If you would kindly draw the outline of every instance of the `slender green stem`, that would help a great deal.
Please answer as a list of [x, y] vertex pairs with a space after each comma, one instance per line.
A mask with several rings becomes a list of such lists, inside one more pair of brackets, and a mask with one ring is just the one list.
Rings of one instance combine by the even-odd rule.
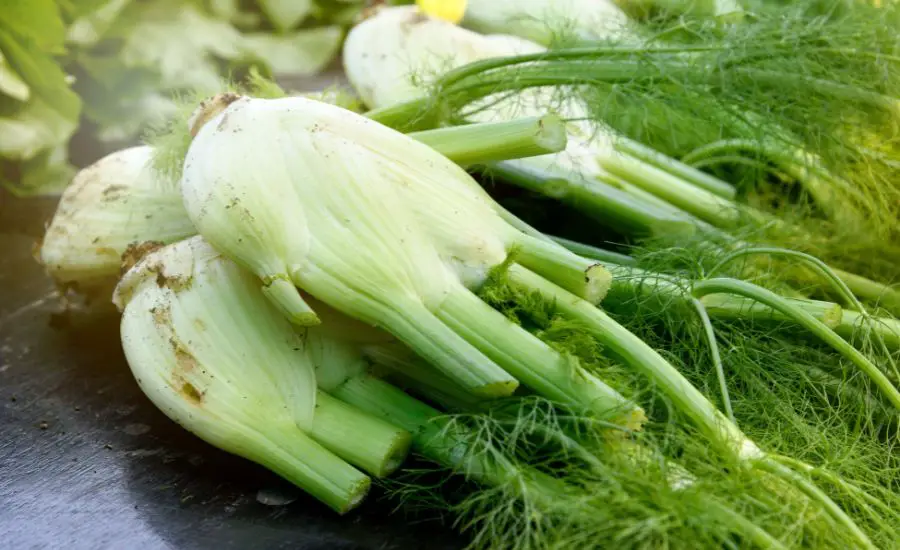
[[706, 273], [707, 277], [712, 277], [723, 269], [727, 264], [740, 257], [751, 255], [784, 256], [801, 260], [814, 270], [828, 282], [851, 309], [859, 311], [864, 311], [860, 303], [854, 294], [842, 279], [838, 276], [836, 272], [821, 260], [808, 254], [788, 249], [769, 247], [750, 247], [737, 250], [728, 254], [723, 258]]
[[[778, 248], [753, 247], [741, 249], [729, 254], [709, 271], [711, 276], [729, 262], [738, 257], [750, 254], [763, 254], [771, 256], [785, 256], [800, 259], [826, 280], [842, 299], [854, 310], [859, 312], [859, 316], [866, 324], [866, 328], [872, 330], [876, 323], [856, 297], [851, 287], [845, 281], [842, 276], [858, 283], [865, 282], [873, 286], [884, 286], [867, 279], [831, 268], [818, 258], [801, 252]], [[882, 337], [882, 331], [874, 329], [870, 334], [886, 357], [890, 357], [890, 353], [885, 342]], [[891, 365], [896, 376], [900, 377], [896, 365], [892, 360]]]
[[[749, 461], [763, 468], [771, 467], [771, 463], [765, 459], [765, 454], [741, 432], [739, 428], [721, 414], [681, 373], [638, 338], [596, 308], [522, 268], [514, 265], [508, 270], [511, 281], [540, 292], [549, 299], [555, 300], [557, 307], [567, 315], [584, 323], [607, 349], [622, 358], [625, 362], [651, 378], [685, 414], [689, 415], [698, 427], [713, 441], [731, 456], [742, 462]], [[794, 475], [786, 480], [794, 483], [812, 498], [823, 505], [831, 515], [853, 531], [860, 540], [868, 540], [851, 519], [823, 492], [806, 480]]]
[[754, 462], [757, 467], [791, 483], [813, 500], [823, 505], [829, 514], [848, 529], [864, 548], [875, 550], [876, 548], [868, 537], [852, 519], [825, 493], [802, 475], [772, 459], [767, 457], [766, 459], [758, 460]]
[[695, 309], [701, 321], [710, 351], [711, 359], [715, 368], [720, 389], [722, 400], [726, 415], [732, 423], [736, 423], [733, 411], [727, 384], [726, 377], [713, 327], [703, 303], [692, 297], [691, 302]]
[[775, 538], [764, 529], [760, 527], [747, 518], [714, 498], [709, 498], [709, 505], [714, 508], [721, 514], [739, 528], [739, 532], [745, 536], [755, 545], [760, 549], [779, 550], [787, 550], [786, 546]]
[[367, 111], [364, 116], [379, 123], [394, 129], [405, 132], [417, 131], [435, 128], [439, 125], [439, 117], [435, 115], [441, 110], [441, 105], [429, 97], [421, 97], [409, 101], [395, 104], [390, 106]]
[[515, 244], [516, 261], [533, 271], [591, 303], [599, 303], [607, 293], [612, 277], [608, 270], [600, 264], [577, 255], [556, 243], [522, 234]]
[[[729, 157], [723, 155], [745, 151], [753, 152], [757, 157], [764, 158], [780, 168], [782, 172], [801, 183], [824, 211], [832, 218], [838, 218], [846, 208], [847, 204], [842, 204], [835, 193], [835, 189], [839, 188], [858, 199], [862, 198], [861, 193], [847, 182], [837, 178], [826, 169], [811, 155], [793, 143], [770, 140], [732, 139], [724, 139], [701, 146], [682, 157], [682, 162], [697, 167], [708, 165], [712, 160]], [[757, 161], [744, 157], [738, 158], [751, 162]]]
[[405, 303], [395, 303], [393, 309], [384, 311], [382, 317], [385, 328], [417, 353], [434, 365], [446, 375], [471, 392], [484, 397], [499, 397], [513, 394], [519, 383], [499, 366], [446, 325], [420, 303], [409, 301]]
[[731, 456], [739, 460], [751, 459], [761, 453], [757, 447], [741, 431], [738, 427], [719, 412], [705, 396], [682, 375], [678, 370], [644, 342], [596, 307], [519, 266], [512, 265], [507, 272], [511, 282], [539, 292], [546, 298], [555, 302], [557, 308], [566, 316], [583, 323], [606, 349], [620, 358], [628, 365], [646, 376], [659, 386], [683, 413], [687, 414], [705, 434]]
[[615, 154], [602, 159], [601, 165], [606, 169], [683, 210], [715, 225], [728, 227], [737, 223], [740, 218], [740, 213], [735, 203], [696, 186], [676, 176], [628, 155]]
[[862, 337], [874, 336], [891, 349], [896, 350], [900, 349], [900, 320], [878, 317], [865, 318], [860, 312], [852, 311], [843, 311], [840, 323], [833, 329], [841, 336], [850, 340]]
[[[337, 512], [343, 514], [358, 506], [365, 498], [371, 484], [370, 478], [325, 448], [295, 426], [279, 429], [276, 425], [273, 431], [274, 437], [265, 437], [261, 442], [259, 434], [248, 434], [246, 444], [241, 446], [240, 454], [272, 471], [299, 487]], [[292, 433], [292, 437], [285, 437], [285, 433]]]
[[369, 413], [407, 430], [412, 434], [414, 448], [425, 457], [473, 480], [492, 486], [503, 486], [512, 481], [521, 482], [538, 497], [550, 502], [558, 495], [565, 492], [564, 484], [535, 472], [523, 472], [520, 468], [496, 455], [472, 452], [473, 435], [458, 423], [450, 423], [446, 416], [387, 383], [367, 374], [350, 379], [333, 392], [335, 396]]
[[691, 166], [699, 169], [722, 164], [739, 164], [760, 170], [765, 173], [769, 173], [781, 180], [787, 180], [791, 177], [786, 173], [764, 162], [749, 158], [736, 155], [724, 155], [703, 158], [692, 162]]
[[[785, 321], [793, 320], [778, 311], [751, 299], [727, 294], [710, 294], [703, 297], [701, 301], [708, 313], [714, 318], [724, 320]], [[805, 311], [830, 328], [836, 329], [842, 325], [842, 319], [845, 312], [838, 304], [831, 302], [805, 299], [785, 298], [792, 305]]]
[[474, 410], [483, 404], [483, 400], [469, 393], [406, 347], [398, 343], [380, 344], [362, 348], [363, 354], [378, 366], [388, 370], [387, 377], [393, 379], [399, 376], [405, 384], [413, 384], [416, 390], [424, 391], [427, 397], [432, 398], [435, 392], [439, 392], [440, 396], [436, 401], [442, 404], [448, 404], [451, 408], [461, 410]]
[[445, 323], [469, 342], [535, 392], [551, 400], [564, 404], [582, 407], [595, 412], [601, 417], [624, 415], [633, 419], [624, 423], [630, 425], [643, 419], [642, 411], [615, 390], [582, 369], [571, 359], [565, 357], [490, 307], [465, 288], [448, 295], [435, 314]]
[[883, 520], [878, 514], [873, 513], [869, 516], [878, 523], [882, 528], [898, 537], [894, 525], [900, 525], [900, 510], [893, 509], [882, 501], [872, 496], [860, 488], [846, 481], [829, 471], [821, 468], [817, 468], [789, 457], [777, 455], [771, 455], [772, 459], [796, 470], [825, 480], [846, 492], [860, 506], [868, 510], [874, 507], [894, 518], [895, 524], [890, 524]]
[[431, 147], [458, 164], [463, 166], [556, 153], [565, 149], [567, 141], [565, 125], [560, 118], [554, 115], [546, 115], [541, 117], [532, 117], [503, 122], [462, 125], [410, 133], [408, 136]]
[[831, 269], [847, 286], [855, 295], [868, 301], [875, 303], [879, 306], [896, 314], [900, 314], [900, 291], [888, 285], [874, 281], [870, 279], [832, 267]]
[[877, 385], [884, 396], [900, 411], [900, 393], [880, 369], [868, 360], [864, 355], [820, 321], [802, 309], [796, 307], [786, 299], [766, 289], [736, 279], [718, 278], [695, 282], [691, 294], [699, 298], [712, 293], [729, 293], [744, 296], [758, 301], [786, 315], [818, 337], [858, 367]]
[[619, 138], [613, 143], [616, 149], [668, 172], [696, 186], [716, 195], [729, 200], [734, 199], [736, 195], [736, 190], [733, 186], [719, 179], [698, 170], [687, 164], [671, 158], [649, 147], [629, 139]]
[[286, 275], [282, 277], [274, 277], [264, 281], [262, 292], [291, 322], [300, 326], [314, 326], [320, 324], [320, 320], [315, 312], [303, 299], [299, 291]]
[[378, 418], [373, 417], [358, 410], [319, 390], [317, 397], [315, 414], [312, 428], [309, 434], [313, 439], [343, 459], [376, 477], [384, 477], [396, 470], [406, 458], [411, 444], [411, 437], [409, 433]]
[[587, 258], [603, 262], [626, 266], [637, 265], [637, 260], [630, 256], [592, 246], [560, 237], [548, 236], [554, 241], [574, 253]]
[[[706, 65], [698, 62], [687, 63], [681, 53], [719, 50], [723, 46], [655, 48], [649, 53], [645, 47], [594, 47], [562, 49], [515, 56], [481, 60], [450, 70], [439, 79], [430, 98], [423, 97], [368, 113], [369, 117], [396, 128], [411, 119], [426, 119], [445, 106], [433, 98], [439, 97], [444, 100], [456, 96], [451, 102], [466, 104], [485, 96], [508, 90], [517, 90], [537, 86], [593, 84], [621, 81], [652, 81], [674, 72], [682, 72], [705, 83], [716, 85], [722, 78], [724, 71], [736, 81], [749, 80], [755, 85], [770, 85], [774, 87], [796, 86], [822, 96], [851, 100], [887, 111], [896, 116], [900, 111], [900, 102], [895, 98], [826, 79], [807, 76], [803, 74], [741, 66]], [[646, 59], [635, 61], [616, 56], [635, 53], [645, 54]], [[573, 60], [587, 60], [591, 62], [572, 64]], [[474, 85], [465, 83], [471, 80], [479, 81]]]
[[496, 177], [505, 182], [558, 200], [609, 224], [633, 232], [649, 234], [688, 234], [694, 232], [695, 226], [691, 221], [674, 215], [610, 185], [599, 181], [589, 180], [577, 174], [539, 170], [519, 162], [501, 162], [489, 166], [487, 177]]

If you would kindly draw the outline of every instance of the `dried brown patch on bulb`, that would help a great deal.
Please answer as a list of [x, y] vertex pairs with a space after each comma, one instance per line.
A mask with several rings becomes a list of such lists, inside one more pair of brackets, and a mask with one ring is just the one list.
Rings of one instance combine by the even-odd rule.
[[233, 103], [245, 96], [232, 92], [224, 92], [216, 95], [201, 102], [192, 114], [188, 121], [188, 126], [192, 137], [195, 137], [206, 123], [224, 110]]
[[125, 251], [121, 257], [121, 265], [120, 274], [123, 275], [129, 271], [133, 267], [144, 257], [148, 254], [157, 250], [166, 245], [163, 242], [150, 240], [150, 241], [137, 242], [129, 244]]

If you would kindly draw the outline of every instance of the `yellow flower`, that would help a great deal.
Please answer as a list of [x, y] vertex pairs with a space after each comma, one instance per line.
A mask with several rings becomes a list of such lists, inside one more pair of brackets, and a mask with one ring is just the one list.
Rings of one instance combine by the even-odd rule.
[[416, 3], [421, 11], [426, 15], [448, 21], [455, 24], [461, 21], [465, 13], [467, 0], [416, 0]]

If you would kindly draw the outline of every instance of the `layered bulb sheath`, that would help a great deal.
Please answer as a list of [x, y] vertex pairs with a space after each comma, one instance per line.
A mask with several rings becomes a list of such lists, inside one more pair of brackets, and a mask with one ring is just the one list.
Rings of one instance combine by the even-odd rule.
[[314, 352], [261, 293], [255, 277], [218, 253], [198, 236], [149, 253], [125, 275], [116, 289], [115, 302], [122, 311], [121, 338], [128, 362], [141, 389], [167, 416], [212, 445], [262, 464], [341, 513], [358, 506], [370, 488], [370, 475], [385, 475], [400, 465], [410, 445], [409, 433], [360, 411], [317, 389]]
[[[350, 316], [388, 331], [473, 394], [487, 398], [508, 395], [521, 383], [547, 397], [609, 414], [616, 409], [638, 423], [643, 414], [614, 390], [480, 301], [472, 292], [525, 236], [504, 221], [467, 173], [434, 150], [402, 134], [344, 109], [300, 98], [264, 100], [239, 97], [215, 113], [197, 114], [201, 123], [186, 158], [182, 185], [186, 208], [199, 232], [215, 247], [257, 275], [266, 294], [297, 325], [314, 325], [320, 320], [295, 287]], [[557, 260], [584, 261], [554, 245], [547, 252], [550, 260], [536, 264], [547, 266]]]
[[120, 273], [121, 257], [130, 246], [152, 241], [164, 244], [195, 234], [193, 226], [187, 217], [175, 183], [158, 174], [151, 165], [153, 150], [146, 145], [121, 150], [108, 155], [80, 171], [63, 193], [55, 214], [47, 230], [39, 251], [39, 260], [57, 283], [87, 291], [112, 289]]

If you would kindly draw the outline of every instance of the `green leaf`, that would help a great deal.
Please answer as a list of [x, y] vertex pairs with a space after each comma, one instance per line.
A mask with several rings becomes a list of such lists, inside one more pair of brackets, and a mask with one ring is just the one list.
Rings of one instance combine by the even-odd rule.
[[259, 0], [260, 6], [270, 21], [277, 30], [283, 32], [291, 29], [297, 26], [309, 15], [313, 8], [312, 0]]
[[6, 188], [15, 196], [23, 197], [58, 194], [70, 183], [77, 170], [67, 161], [67, 147], [59, 146], [23, 163], [16, 168], [21, 175], [17, 182], [0, 176], [0, 185]]
[[314, 29], [304, 30], [285, 35], [274, 35], [266, 33], [245, 34], [244, 47], [247, 54], [258, 59], [268, 65], [275, 74], [308, 75], [320, 72], [337, 55], [342, 39], [342, 30], [338, 27], [322, 27]]
[[33, 99], [20, 108], [8, 114], [0, 114], [0, 156], [14, 160], [27, 160], [36, 156], [42, 151], [65, 143], [74, 132], [77, 126], [77, 119], [71, 119], [38, 98]]
[[99, 140], [106, 142], [126, 141], [139, 134], [148, 127], [162, 124], [178, 112], [178, 105], [175, 100], [157, 92], [147, 90], [146, 94], [137, 98], [124, 101], [120, 103], [115, 111], [107, 110], [96, 111], [96, 115], [90, 118], [98, 125], [97, 136]]
[[0, 92], [20, 101], [27, 101], [30, 96], [30, 89], [26, 83], [19, 76], [6, 62], [0, 51]]
[[0, 31], [13, 34], [34, 44], [39, 50], [49, 53], [64, 53], [64, 45], [65, 29], [58, 6], [54, 0], [6, 0], [0, 12]]
[[65, 21], [73, 21], [78, 18], [89, 14], [101, 8], [111, 0], [55, 0], [59, 6]]
[[229, 22], [239, 28], [251, 29], [259, 27], [261, 21], [261, 17], [259, 13], [252, 11], [243, 11], [240, 0], [209, 0], [208, 3], [210, 12], [216, 17]]
[[221, 80], [216, 59], [231, 60], [240, 58], [242, 53], [241, 45], [243, 37], [236, 29], [226, 22], [215, 19], [201, 12], [192, 6], [164, 3], [169, 9], [161, 10], [159, 5], [137, 15], [138, 23], [123, 33], [125, 42], [120, 52], [120, 58], [125, 65], [133, 67], [150, 67], [156, 69], [161, 76], [161, 87], [171, 89], [214, 89], [220, 86]]
[[70, 43], [81, 45], [91, 45], [99, 41], [115, 22], [125, 8], [130, 4], [133, 0], [108, 0], [93, 10], [84, 12], [72, 22], [68, 30], [67, 39]]
[[15, 37], [8, 32], [0, 30], [0, 51], [3, 51], [11, 68], [31, 87], [35, 94], [51, 105], [66, 118], [73, 120], [77, 120], [80, 110], [80, 98], [70, 89], [66, 75], [50, 56], [41, 52], [33, 40]]

